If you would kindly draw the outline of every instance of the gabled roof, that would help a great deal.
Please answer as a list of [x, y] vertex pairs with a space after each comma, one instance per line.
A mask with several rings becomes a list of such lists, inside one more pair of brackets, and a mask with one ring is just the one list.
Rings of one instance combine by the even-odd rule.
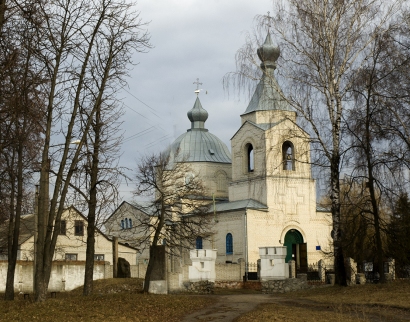
[[240, 127], [234, 134], [231, 138], [231, 140], [236, 136], [245, 125], [245, 124], [249, 124], [263, 131], [265, 130], [259, 126], [255, 123], [250, 121], [245, 121]]
[[268, 207], [260, 202], [253, 199], [244, 199], [246, 200], [241, 200], [229, 202], [216, 203], [215, 206], [215, 210], [213, 205], [210, 205], [209, 211], [207, 212], [211, 213], [215, 211], [218, 212], [222, 212], [239, 210], [244, 209], [266, 210], [268, 210]]
[[324, 206], [317, 205], [316, 207], [316, 211], [319, 212], [331, 212], [331, 209], [323, 207]]
[[[35, 225], [34, 216], [33, 214], [29, 214], [27, 215], [21, 216], [20, 221], [20, 232], [18, 242], [19, 245], [23, 244], [27, 240], [34, 235], [35, 229]], [[7, 236], [8, 236], [9, 221], [7, 219], [0, 227], [0, 248], [7, 248], [8, 242]]]
[[[277, 126], [282, 123], [288, 120], [287, 118], [284, 118], [277, 122], [267, 123], [262, 123], [258, 124], [248, 120], [244, 122], [241, 126], [235, 133], [232, 137], [231, 140], [235, 137], [237, 133], [241, 130], [244, 125], [248, 123], [259, 129], [263, 131], [266, 131]], [[307, 136], [309, 137], [309, 134], [302, 128], [297, 124], [293, 122], [292, 122], [295, 126]]]
[[121, 210], [121, 208], [125, 206], [126, 205], [130, 207], [140, 211], [148, 215], [147, 211], [145, 209], [149, 208], [148, 207], [141, 204], [142, 205], [136, 204], [132, 204], [126, 201], [123, 201], [114, 211], [104, 222], [104, 224], [109, 220], [116, 214]]

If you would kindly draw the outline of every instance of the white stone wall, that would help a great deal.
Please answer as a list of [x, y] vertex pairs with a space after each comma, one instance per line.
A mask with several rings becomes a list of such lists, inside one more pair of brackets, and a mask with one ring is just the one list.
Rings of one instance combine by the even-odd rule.
[[[84, 281], [85, 263], [73, 262], [53, 262], [48, 290], [51, 292], [69, 291], [74, 289], [83, 285]], [[33, 289], [33, 269], [32, 262], [19, 261], [16, 266], [14, 285], [15, 292], [31, 293]], [[112, 278], [112, 270], [108, 262], [103, 263], [95, 263], [94, 268], [94, 280], [108, 278]], [[5, 291], [6, 286], [7, 266], [7, 261], [0, 261], [0, 293]]]
[[[245, 224], [242, 210], [233, 212], [223, 213], [218, 213], [216, 217], [216, 222], [213, 228], [214, 233], [211, 238], [213, 244], [212, 248], [217, 250], [217, 263], [223, 263], [227, 262], [238, 263], [239, 259], [245, 260], [245, 241], [244, 237], [245, 231]], [[226, 236], [228, 233], [232, 233], [233, 245], [233, 254], [231, 255], [226, 254]]]
[[287, 253], [287, 248], [283, 246], [277, 247], [259, 247], [260, 263], [260, 281], [275, 280], [289, 278], [289, 265], [285, 261]]
[[[53, 262], [49, 285], [48, 289], [50, 292], [55, 291], [69, 291], [74, 289], [83, 285], [84, 281], [85, 266], [85, 262], [62, 262]], [[33, 290], [33, 262], [27, 261], [18, 261], [16, 266], [14, 284], [15, 292], [31, 293]], [[108, 262], [96, 262], [94, 265], [94, 280], [104, 279], [113, 277], [113, 266]], [[7, 261], [0, 261], [0, 293], [5, 292], [6, 287], [7, 267]], [[131, 265], [130, 268], [132, 278], [143, 278], [145, 275], [147, 264], [141, 263], [138, 265]]]
[[216, 274], [215, 271], [216, 250], [206, 249], [198, 249], [196, 250], [190, 250], [190, 258], [193, 264], [189, 268], [189, 281], [193, 282], [206, 280], [214, 283]]
[[[191, 167], [192, 171], [199, 175], [203, 181], [206, 191], [207, 195], [210, 196], [215, 195], [215, 198], [228, 198], [228, 184], [232, 179], [232, 165], [224, 163], [204, 162], [193, 162], [188, 164]], [[223, 188], [218, 185], [219, 176], [226, 176], [225, 183]]]

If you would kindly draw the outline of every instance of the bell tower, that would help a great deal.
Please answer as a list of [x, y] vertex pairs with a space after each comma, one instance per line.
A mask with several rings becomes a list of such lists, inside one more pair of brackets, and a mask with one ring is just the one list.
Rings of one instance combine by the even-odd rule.
[[296, 122], [296, 112], [290, 107], [279, 86], [275, 77], [276, 62], [280, 55], [280, 49], [273, 42], [268, 32], [264, 44], [256, 51], [261, 61], [261, 68], [263, 75], [245, 111], [241, 116], [242, 124], [231, 140], [232, 150], [232, 182], [229, 188], [229, 201], [249, 199], [254, 199], [270, 207], [280, 208], [281, 213], [295, 215], [298, 211], [298, 204], [305, 203], [312, 198], [311, 186], [314, 181], [311, 176], [309, 136]]

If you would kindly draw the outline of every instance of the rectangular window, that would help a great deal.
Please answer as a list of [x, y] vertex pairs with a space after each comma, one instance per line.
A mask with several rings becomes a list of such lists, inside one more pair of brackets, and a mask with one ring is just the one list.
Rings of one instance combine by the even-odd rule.
[[65, 260], [70, 261], [76, 261], [77, 259], [77, 254], [67, 254], [69, 253], [65, 254]]
[[84, 234], [84, 222], [81, 220], [76, 220], [75, 223], [75, 236], [83, 236]]
[[61, 220], [60, 223], [60, 233], [58, 234], [62, 235], [66, 235], [66, 222], [65, 220]]
[[94, 260], [97, 261], [104, 261], [104, 254], [95, 254], [94, 256]]

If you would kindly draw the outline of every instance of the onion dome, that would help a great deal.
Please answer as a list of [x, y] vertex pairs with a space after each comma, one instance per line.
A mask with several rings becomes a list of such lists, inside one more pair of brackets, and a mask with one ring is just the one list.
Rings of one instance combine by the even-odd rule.
[[187, 114], [188, 117], [191, 122], [191, 129], [198, 128], [203, 129], [205, 121], [208, 119], [208, 112], [204, 109], [203, 108], [200, 102], [199, 97], [197, 97], [194, 106]]
[[262, 62], [261, 67], [263, 71], [263, 76], [258, 84], [246, 110], [243, 115], [259, 111], [269, 111], [273, 110], [286, 111], [293, 111], [290, 107], [288, 103], [284, 100], [282, 91], [274, 75], [274, 71], [276, 68], [276, 62], [280, 55], [280, 51], [279, 47], [273, 44], [270, 34], [268, 32], [264, 43], [261, 47], [257, 49], [257, 53]]
[[205, 122], [208, 117], [208, 113], [202, 106], [198, 97], [197, 97], [193, 108], [187, 113], [188, 117], [191, 122], [191, 129], [188, 129], [187, 132], [178, 137], [165, 152], [170, 154], [170, 157], [173, 162], [206, 162], [227, 163], [231, 163], [231, 156], [228, 147], [217, 137], [209, 132], [205, 127]]
[[276, 62], [280, 54], [280, 49], [279, 47], [274, 45], [271, 38], [270, 33], [268, 33], [265, 40], [264, 44], [259, 48], [257, 50], [257, 54], [260, 60], [262, 61], [261, 66], [263, 69], [267, 68], [271, 68], [275, 69], [276, 67]]

